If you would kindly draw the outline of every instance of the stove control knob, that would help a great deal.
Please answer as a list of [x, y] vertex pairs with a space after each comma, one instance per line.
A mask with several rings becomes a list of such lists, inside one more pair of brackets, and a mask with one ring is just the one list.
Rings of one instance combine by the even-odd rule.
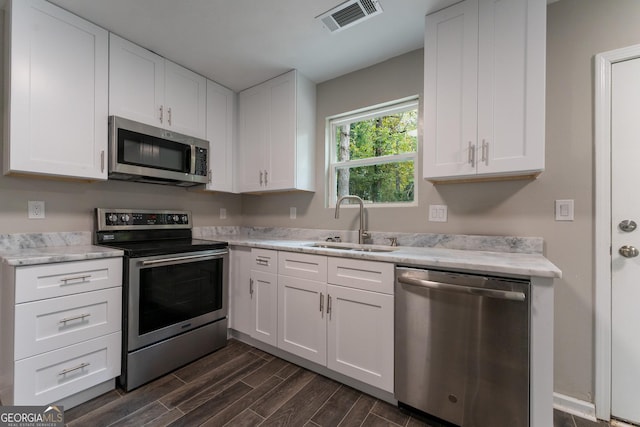
[[179, 216], [177, 215], [173, 215], [172, 219], [173, 219], [174, 222], [178, 222], [179, 220]]
[[130, 216], [128, 214], [124, 214], [123, 216], [122, 214], [121, 220], [126, 223], [128, 223], [130, 219]]
[[118, 219], [117, 215], [112, 213], [107, 215], [107, 222], [112, 223], [116, 223]]
[[186, 215], [184, 215], [181, 217], [182, 223], [187, 224], [188, 222], [188, 216]]

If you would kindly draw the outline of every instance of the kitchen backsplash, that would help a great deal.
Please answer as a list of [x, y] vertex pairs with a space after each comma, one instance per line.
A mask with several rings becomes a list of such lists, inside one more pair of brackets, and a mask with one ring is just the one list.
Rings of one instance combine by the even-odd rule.
[[[373, 231], [370, 243], [384, 245], [388, 245], [391, 237], [396, 237], [399, 246], [408, 246], [471, 250], [516, 253], [543, 253], [543, 239], [538, 237], [493, 236], [475, 235], [458, 235], [423, 233], [405, 233], [377, 232]], [[216, 226], [212, 227], [194, 227], [193, 236], [197, 238], [223, 239], [225, 235], [231, 238], [301, 240], [319, 241], [338, 236], [345, 242], [358, 242], [357, 231], [290, 228], [251, 227], [234, 227]]]
[[[384, 245], [388, 245], [391, 237], [396, 237], [399, 246], [409, 246], [516, 253], [543, 253], [543, 239], [538, 237], [493, 236], [475, 235], [451, 235], [447, 234], [372, 232], [373, 237], [370, 243]], [[215, 226], [211, 227], [193, 227], [193, 237], [198, 238], [224, 240], [225, 236], [229, 238], [295, 240], [323, 241], [329, 237], [333, 238], [338, 237], [344, 242], [357, 242], [357, 231], [289, 228], [251, 227], [229, 226]], [[53, 232], [45, 233], [0, 234], [0, 250], [21, 249], [62, 246], [91, 245], [93, 232]]]
[[92, 232], [52, 232], [50, 233], [30, 233], [8, 234], [0, 234], [0, 250], [5, 250], [26, 249], [47, 247], [66, 246], [89, 245], [92, 243]]

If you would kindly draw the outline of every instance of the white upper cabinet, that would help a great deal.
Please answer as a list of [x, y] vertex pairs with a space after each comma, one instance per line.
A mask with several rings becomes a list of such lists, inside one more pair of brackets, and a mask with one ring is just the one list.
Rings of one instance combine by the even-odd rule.
[[238, 169], [239, 191], [244, 192], [261, 192], [294, 190], [315, 191], [315, 146], [315, 85], [294, 70], [266, 82], [248, 89], [239, 94], [239, 154]]
[[206, 139], [210, 142], [209, 163], [209, 182], [205, 188], [210, 191], [234, 192], [234, 186], [235, 143], [237, 120], [237, 95], [232, 91], [212, 81], [207, 81], [207, 104], [206, 108], [207, 114], [206, 120], [207, 130]]
[[122, 117], [191, 136], [202, 138], [206, 138], [206, 93], [207, 81], [204, 77], [159, 56], [114, 34], [110, 34], [109, 91], [109, 114]]
[[488, 179], [504, 177], [534, 177], [544, 169], [544, 149], [545, 127], [544, 117], [545, 85], [546, 3], [536, 0], [467, 0], [426, 17], [425, 46], [423, 177], [434, 182], [461, 179]]
[[48, 175], [87, 179], [107, 179], [106, 161], [108, 116], [108, 32], [43, 0], [19, 0], [8, 3], [6, 13], [8, 33], [8, 54], [6, 95], [8, 108], [5, 125], [6, 138], [4, 146], [4, 172]]

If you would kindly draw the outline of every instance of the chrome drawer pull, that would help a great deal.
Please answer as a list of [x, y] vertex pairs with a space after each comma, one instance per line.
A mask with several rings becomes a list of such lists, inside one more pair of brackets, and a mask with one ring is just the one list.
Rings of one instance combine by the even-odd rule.
[[260, 265], [267, 266], [269, 266], [269, 260], [266, 259], [256, 258], [256, 263]]
[[67, 282], [73, 281], [80, 280], [79, 284], [80, 283], [88, 281], [86, 279], [91, 277], [91, 275], [78, 275], [80, 276], [76, 276], [65, 278], [60, 279], [63, 285], [65, 285], [70, 284]]
[[83, 320], [87, 317], [90, 317], [91, 315], [90, 313], [86, 313], [77, 316], [65, 318], [60, 320], [59, 323], [64, 324], [76, 320]]
[[77, 366], [72, 368], [68, 368], [63, 370], [58, 373], [59, 376], [63, 376], [74, 371], [82, 369], [86, 367], [90, 366], [90, 363], [81, 363], [81, 364]]

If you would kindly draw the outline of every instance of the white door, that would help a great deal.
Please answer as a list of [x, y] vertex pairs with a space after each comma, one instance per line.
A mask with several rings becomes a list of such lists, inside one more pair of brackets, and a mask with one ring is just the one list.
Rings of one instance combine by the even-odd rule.
[[277, 278], [276, 274], [261, 271], [251, 270], [252, 301], [253, 317], [254, 322], [251, 333], [251, 337], [277, 347]]
[[611, 416], [638, 423], [640, 421], [640, 387], [640, 333], [637, 328], [640, 323], [640, 258], [634, 248], [640, 248], [640, 229], [632, 230], [633, 226], [630, 221], [640, 224], [640, 199], [636, 185], [636, 178], [640, 156], [640, 121], [637, 116], [640, 109], [640, 58], [612, 64], [611, 129], [611, 188], [612, 296], [612, 374]]
[[293, 277], [279, 275], [278, 280], [278, 347], [289, 352], [322, 365], [326, 364], [326, 325], [325, 306], [326, 284], [319, 282]]

